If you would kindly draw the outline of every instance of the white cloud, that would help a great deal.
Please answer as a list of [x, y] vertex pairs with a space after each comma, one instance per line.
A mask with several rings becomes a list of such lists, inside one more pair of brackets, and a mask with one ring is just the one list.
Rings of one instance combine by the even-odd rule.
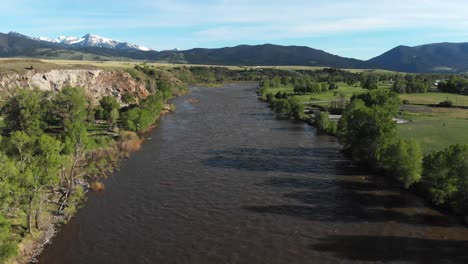
[[[150, 40], [146, 36], [144, 45], [159, 46], [163, 42], [168, 43], [172, 41], [188, 45], [200, 44], [205, 46], [214, 41], [228, 41], [240, 43], [251, 42], [269, 42], [310, 38], [336, 36], [347, 34], [401, 30], [428, 31], [449, 36], [466, 37], [468, 0], [394, 0], [390, 1], [360, 0], [324, 0], [320, 1], [310, 0], [236, 0], [147, 0], [117, 1], [105, 0], [99, 1], [83, 0], [66, 4], [58, 0], [43, 1], [23, 0], [16, 0], [2, 7], [4, 15], [0, 19], [0, 29], [4, 31], [10, 30], [47, 33], [53, 36], [74, 31], [99, 33], [118, 30], [132, 36], [134, 31], [147, 32], [155, 41]], [[128, 41], [140, 42], [137, 37]], [[7, 29], [13, 25], [17, 27]]]

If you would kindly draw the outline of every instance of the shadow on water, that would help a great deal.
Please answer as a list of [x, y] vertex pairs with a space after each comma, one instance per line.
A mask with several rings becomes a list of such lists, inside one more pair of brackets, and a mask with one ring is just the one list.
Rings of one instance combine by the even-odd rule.
[[[442, 214], [428, 214], [419, 210], [425, 205], [413, 196], [397, 188], [389, 188], [389, 184], [377, 177], [373, 177], [362, 174], [362, 170], [353, 166], [336, 148], [278, 148], [272, 149], [237, 148], [233, 149], [211, 151], [207, 153], [210, 157], [201, 162], [206, 166], [260, 172], [269, 172], [292, 173], [299, 177], [281, 177], [269, 178], [256, 186], [269, 186], [283, 189], [286, 193], [281, 194], [286, 201], [292, 201], [291, 204], [253, 205], [243, 207], [249, 211], [263, 214], [284, 215], [314, 221], [349, 223], [362, 222], [373, 222], [380, 223], [393, 222], [421, 226], [434, 226], [447, 227], [453, 225], [452, 219]], [[314, 173], [320, 173], [318, 177], [313, 177]]]
[[319, 243], [310, 246], [311, 249], [320, 251], [333, 252], [337, 257], [350, 260], [373, 261], [410, 261], [418, 263], [468, 263], [468, 241], [440, 240], [435, 240], [393, 236], [331, 236], [321, 240]]
[[381, 182], [371, 180], [361, 181], [354, 181], [343, 179], [314, 179], [308, 178], [304, 179], [296, 178], [273, 178], [259, 184], [288, 189], [289, 192], [292, 188], [296, 190], [282, 195], [285, 198], [294, 200], [295, 204], [260, 206], [247, 206], [243, 208], [249, 211], [265, 214], [284, 215], [300, 218], [312, 221], [337, 222], [353, 223], [358, 222], [375, 222], [380, 223], [393, 222], [421, 226], [431, 226], [448, 227], [453, 225], [452, 219], [442, 214], [432, 214], [422, 213], [417, 210], [425, 205], [415, 200], [414, 196], [402, 192], [398, 189], [385, 189]]
[[[286, 202], [280, 204], [243, 206], [243, 209], [257, 214], [286, 216], [314, 222], [331, 223], [375, 223], [380, 224], [393, 223], [413, 226], [413, 228], [430, 227], [454, 227], [454, 219], [430, 210], [424, 210], [424, 203], [410, 194], [398, 188], [392, 188], [390, 184], [381, 178], [364, 175], [360, 169], [343, 160], [343, 155], [333, 148], [288, 148], [266, 149], [239, 148], [220, 151], [212, 151], [207, 154], [214, 156], [203, 161], [203, 165], [250, 171], [279, 171], [283, 173], [293, 173], [298, 176], [269, 178], [255, 185], [278, 188], [278, 193]], [[358, 236], [326, 236], [317, 243], [309, 246], [311, 250], [332, 253], [337, 257], [347, 261], [406, 261], [420, 263], [468, 263], [468, 240], [441, 240], [425, 238], [412, 238], [400, 234], [393, 236], [372, 236], [368, 235]], [[313, 177], [311, 173], [322, 171], [319, 177]]]
[[[414, 197], [407, 197], [395, 191], [391, 192], [382, 190], [380, 184], [371, 181], [363, 182], [340, 180], [328, 180], [285, 178], [274, 178], [258, 185], [268, 185], [289, 190], [294, 187], [295, 191], [281, 195], [296, 202], [288, 204], [261, 206], [247, 206], [243, 208], [249, 211], [263, 214], [284, 215], [314, 221], [348, 223], [364, 223], [373, 222], [380, 223], [393, 222], [421, 226], [431, 226], [448, 227], [453, 225], [451, 219], [441, 214], [430, 214], [418, 212], [417, 208], [424, 205], [414, 202]], [[410, 213], [405, 210], [409, 209]]]
[[267, 149], [245, 148], [237, 148], [237, 149], [210, 151], [206, 153], [212, 157], [202, 160], [203, 165], [216, 168], [235, 169], [250, 171], [265, 171], [295, 173], [309, 173], [320, 172], [324, 170], [333, 171], [336, 166], [345, 166], [350, 164], [350, 161], [344, 158], [338, 150], [334, 148], [287, 148]]

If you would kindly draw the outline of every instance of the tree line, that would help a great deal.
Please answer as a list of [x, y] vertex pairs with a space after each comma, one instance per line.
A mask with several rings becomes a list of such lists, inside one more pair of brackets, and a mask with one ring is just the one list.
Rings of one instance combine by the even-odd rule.
[[352, 156], [357, 162], [371, 168], [385, 171], [401, 183], [403, 187], [408, 188], [415, 184], [415, 189], [419, 191], [435, 204], [450, 207], [458, 212], [468, 213], [468, 145], [456, 145], [450, 146], [444, 150], [424, 156], [419, 145], [416, 141], [402, 139], [397, 135], [395, 122], [391, 119], [398, 111], [400, 102], [396, 94], [388, 90], [382, 89], [377, 89], [361, 95], [354, 95], [339, 122], [337, 135], [344, 148], [345, 152]]
[[[374, 170], [383, 171], [400, 183], [405, 188], [410, 188], [420, 193], [433, 203], [441, 206], [450, 207], [458, 212], [468, 213], [468, 145], [455, 145], [441, 151], [424, 156], [418, 143], [414, 140], [403, 139], [398, 136], [396, 124], [393, 120], [402, 105], [397, 93], [406, 92], [428, 92], [429, 82], [426, 75], [417, 76], [413, 75], [399, 76], [391, 89], [379, 88], [377, 84], [381, 79], [371, 75], [362, 75], [361, 80], [369, 91], [365, 93], [353, 96], [348, 103], [345, 99], [340, 107], [345, 108], [342, 117], [339, 122], [330, 122], [328, 111], [315, 111], [313, 121], [318, 130], [337, 136], [342, 144], [344, 151], [352, 157], [356, 162]], [[297, 78], [286, 78], [276, 77], [262, 80], [259, 87], [259, 95], [262, 100], [267, 101], [276, 112], [301, 120], [309, 120], [309, 116], [303, 114], [304, 106], [296, 96], [305, 93], [294, 86], [294, 92], [285, 92], [281, 89], [273, 95], [271, 88], [290, 87], [295, 84], [308, 83], [311, 87], [315, 81], [309, 77]], [[394, 90], [400, 81], [404, 81], [405, 89]], [[395, 75], [389, 75], [387, 81], [394, 79]]]
[[[65, 221], [74, 214], [76, 208], [83, 199], [86, 188], [92, 188], [98, 178], [112, 171], [117, 164], [119, 158], [140, 147], [141, 141], [136, 134], [128, 131], [140, 132], [149, 128], [159, 117], [166, 101], [173, 96], [174, 88], [169, 82], [163, 79], [152, 79], [157, 86], [154, 92], [142, 100], [130, 93], [122, 94], [120, 103], [115, 96], [104, 96], [96, 103], [88, 97], [83, 88], [66, 87], [57, 92], [49, 92], [27, 89], [14, 89], [1, 108], [1, 114], [4, 119], [3, 133], [0, 137], [0, 262], [17, 253], [17, 245], [26, 235], [39, 231], [41, 227], [41, 221], [54, 214], [60, 215]], [[11, 223], [18, 225], [14, 230]]]

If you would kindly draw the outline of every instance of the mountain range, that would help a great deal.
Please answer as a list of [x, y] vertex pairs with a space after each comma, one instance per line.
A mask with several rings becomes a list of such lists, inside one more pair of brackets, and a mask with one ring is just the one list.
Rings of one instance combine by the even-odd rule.
[[23, 57], [53, 59], [90, 60], [141, 60], [177, 63], [220, 65], [269, 66], [283, 66], [287, 65], [308, 66], [319, 66], [341, 68], [372, 69], [384, 69], [402, 72], [413, 72], [417, 73], [428, 72], [452, 72], [456, 73], [468, 71], [468, 43], [443, 43], [423, 45], [414, 47], [399, 46], [381, 55], [366, 61], [338, 56], [320, 50], [302, 46], [282, 46], [270, 44], [258, 45], [243, 45], [232, 47], [209, 49], [198, 48], [181, 51], [177, 50], [161, 51], [155, 51], [145, 47], [125, 42], [121, 42], [91, 34], [87, 34], [82, 37], [66, 37], [62, 36], [55, 39], [44, 37], [34, 38], [13, 32], [6, 34], [0, 32], [0, 57]]
[[151, 49], [146, 47], [126, 42], [122, 42], [103, 37], [96, 35], [91, 34], [87, 34], [82, 37], [64, 36], [60, 36], [56, 38], [42, 37], [35, 38], [28, 36], [15, 32], [11, 32], [8, 34], [16, 36], [49, 43], [60, 44], [66, 47], [70, 47], [74, 48], [81, 47], [89, 47], [108, 48], [122, 50], [133, 50], [150, 51]]

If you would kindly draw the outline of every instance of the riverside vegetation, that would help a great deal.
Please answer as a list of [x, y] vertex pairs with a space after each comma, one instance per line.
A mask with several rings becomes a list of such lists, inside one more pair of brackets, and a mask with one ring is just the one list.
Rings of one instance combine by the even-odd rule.
[[[138, 134], [147, 131], [159, 117], [162, 111], [173, 109], [165, 102], [175, 95], [186, 93], [188, 84], [202, 84], [212, 86], [222, 85], [227, 82], [244, 81], [258, 81], [263, 75], [272, 76], [277, 70], [250, 70], [234, 71], [221, 67], [186, 67], [162, 68], [144, 63], [115, 68], [130, 74], [133, 79], [145, 85], [150, 95], [145, 98], [139, 98], [133, 94], [122, 94], [119, 101], [113, 96], [102, 97], [98, 103], [87, 97], [83, 89], [75, 87], [66, 87], [58, 92], [47, 92], [36, 90], [18, 88], [3, 96], [1, 103], [0, 129], [2, 130], [0, 154], [0, 263], [26, 263], [37, 254], [54, 233], [54, 225], [69, 221], [85, 198], [85, 193], [89, 188], [99, 192], [105, 188], [99, 179], [108, 175], [117, 167], [120, 159], [139, 149], [142, 142]], [[48, 63], [38, 63], [47, 65], [51, 70], [66, 67]]]
[[[117, 166], [119, 159], [138, 149], [142, 141], [137, 134], [150, 128], [159, 117], [168, 99], [185, 92], [188, 84], [221, 85], [228, 82], [245, 81], [260, 82], [260, 92], [262, 99], [267, 100], [277, 113], [289, 115], [295, 119], [308, 121], [315, 115], [315, 122], [320, 129], [339, 136], [346, 150], [360, 162], [374, 168], [383, 169], [403, 183], [405, 187], [421, 190], [435, 203], [452, 207], [466, 213], [467, 189], [467, 147], [459, 145], [450, 147], [446, 150], [428, 155], [424, 158], [418, 143], [413, 139], [403, 139], [398, 136], [397, 126], [390, 119], [399, 112], [400, 103], [395, 93], [389, 90], [397, 90], [393, 74], [386, 73], [376, 74], [344, 71], [333, 69], [303, 70], [264, 68], [238, 68], [190, 66], [162, 67], [145, 64], [130, 65], [117, 69], [128, 72], [135, 80], [146, 85], [150, 95], [143, 99], [130, 94], [123, 94], [120, 98], [124, 106], [114, 97], [106, 96], [96, 103], [86, 97], [84, 89], [67, 87], [58, 92], [43, 92], [35, 90], [16, 89], [1, 106], [3, 116], [0, 123], [3, 128], [0, 155], [0, 262], [10, 259], [30, 245], [42, 239], [50, 226], [55, 223], [67, 221], [74, 213], [81, 202], [87, 189], [101, 190], [105, 187], [99, 182], [99, 178], [108, 174]], [[422, 85], [417, 91], [427, 92], [434, 78], [443, 79], [449, 77], [430, 75], [417, 75], [413, 77], [404, 78], [406, 93], [409, 80]], [[328, 112], [344, 115], [339, 124], [330, 118]], [[31, 256], [20, 256], [22, 262], [29, 261], [23, 258]]]
[[[467, 97], [463, 95], [468, 89], [467, 79], [463, 76], [380, 74], [366, 74], [337, 71], [323, 71], [319, 74], [303, 75], [292, 78], [277, 76], [265, 79], [260, 84], [259, 93], [262, 100], [267, 101], [276, 112], [299, 120], [310, 121], [321, 131], [337, 136], [343, 145], [344, 152], [349, 154], [357, 163], [376, 171], [382, 172], [400, 182], [404, 188], [409, 188], [421, 194], [435, 205], [451, 209], [461, 215], [468, 215], [468, 146], [466, 136], [468, 116], [463, 101]], [[463, 125], [451, 133], [455, 136], [441, 141], [448, 143], [435, 151], [432, 144], [423, 151], [416, 135], [400, 132], [413, 126], [412, 122], [406, 125], [397, 126], [393, 118], [401, 116], [408, 117], [404, 107], [411, 107], [410, 103], [405, 99], [403, 107], [400, 97], [411, 95], [415, 98], [429, 96], [436, 87], [441, 92], [446, 92], [443, 97], [436, 93], [440, 101], [426, 106], [436, 118], [440, 110], [449, 107], [458, 107], [459, 120]], [[443, 122], [439, 115], [439, 121], [431, 126], [444, 127], [454, 119], [447, 119]], [[443, 98], [454, 95], [461, 99], [456, 103]], [[447, 137], [445, 133], [434, 134], [433, 142], [437, 144], [438, 137]], [[331, 120], [330, 113], [343, 115], [338, 119]]]
[[26, 262], [40, 251], [41, 244], [47, 241], [53, 234], [55, 225], [68, 221], [85, 198], [85, 193], [89, 188], [99, 192], [105, 188], [98, 180], [112, 172], [117, 166], [120, 159], [139, 149], [142, 142], [138, 134], [150, 128], [159, 117], [168, 99], [187, 90], [186, 85], [170, 79], [170, 74], [159, 72], [149, 76], [145, 72], [145, 65], [134, 69], [140, 81], [147, 82], [150, 95], [145, 98], [138, 98], [132, 94], [122, 94], [121, 99], [123, 108], [114, 96], [105, 96], [97, 104], [87, 97], [84, 88], [66, 87], [58, 92], [47, 92], [20, 88], [12, 91], [10, 96], [6, 97], [1, 107], [3, 132], [0, 141], [0, 262]]

